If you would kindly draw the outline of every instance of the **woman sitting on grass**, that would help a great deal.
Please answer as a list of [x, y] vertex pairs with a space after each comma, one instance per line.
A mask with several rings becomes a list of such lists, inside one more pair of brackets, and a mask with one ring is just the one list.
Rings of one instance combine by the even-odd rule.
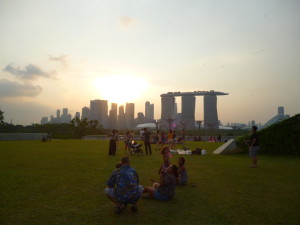
[[146, 187], [144, 190], [144, 197], [149, 198], [153, 198], [162, 201], [167, 201], [173, 199], [173, 198], [175, 194], [176, 180], [178, 176], [178, 169], [176, 165], [170, 165], [166, 171], [165, 173], [161, 173], [159, 182], [156, 182], [156, 187]]
[[185, 185], [187, 184], [188, 176], [185, 166], [184, 167], [185, 162], [185, 158], [181, 157], [179, 157], [178, 160], [178, 176], [179, 174], [177, 181], [177, 183], [181, 185]]
[[166, 172], [166, 171], [170, 165], [170, 158], [172, 157], [172, 153], [171, 155], [169, 147], [164, 147], [162, 151], [161, 152], [163, 159], [163, 163], [160, 168], [159, 171], [158, 175], [159, 173], [159, 176], [162, 172]]

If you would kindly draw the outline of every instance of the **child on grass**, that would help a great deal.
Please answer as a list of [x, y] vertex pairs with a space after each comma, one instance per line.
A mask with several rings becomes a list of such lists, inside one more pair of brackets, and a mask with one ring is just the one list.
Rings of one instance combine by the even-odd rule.
[[188, 175], [186, 169], [184, 165], [185, 163], [185, 158], [181, 157], [179, 157], [178, 162], [178, 175], [179, 175], [177, 180], [177, 184], [184, 185], [186, 185], [188, 179]]

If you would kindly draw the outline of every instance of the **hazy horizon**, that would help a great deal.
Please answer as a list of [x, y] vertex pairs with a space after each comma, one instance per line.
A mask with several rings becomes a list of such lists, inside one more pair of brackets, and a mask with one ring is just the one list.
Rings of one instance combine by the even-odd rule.
[[[0, 4], [0, 27], [1, 31], [0, 46], [0, 109], [4, 112], [5, 122], [27, 125], [33, 123], [39, 123], [42, 117], [55, 115], [57, 109], [68, 108], [72, 116], [84, 106], [89, 107], [90, 100], [98, 99], [107, 100], [111, 103], [115, 102], [121, 105], [127, 102], [135, 102], [135, 118], [138, 112], [144, 112], [144, 103], [149, 101], [155, 105], [155, 119], [160, 119], [161, 107], [160, 94], [170, 92], [208, 91], [213, 90], [230, 94], [218, 97], [218, 115], [221, 122], [237, 122], [246, 123], [252, 119], [263, 124], [277, 114], [277, 106], [283, 106], [286, 114], [292, 116], [300, 112], [299, 96], [300, 72], [300, 1], [292, 0], [283, 1], [272, 0], [190, 1], [169, 0], [165, 1], [151, 0], [131, 1], [127, 0], [75, 1], [59, 0], [46, 1], [26, 0], [17, 1], [3, 0]], [[196, 120], [203, 120], [203, 98], [199, 96], [196, 101]], [[180, 112], [180, 98], [176, 98]]]

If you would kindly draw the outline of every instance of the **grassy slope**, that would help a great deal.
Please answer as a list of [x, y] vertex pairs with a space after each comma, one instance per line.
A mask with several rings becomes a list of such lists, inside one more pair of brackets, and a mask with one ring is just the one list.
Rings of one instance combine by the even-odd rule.
[[[136, 224], [249, 224], [299, 224], [300, 218], [298, 211], [300, 207], [300, 158], [288, 156], [260, 156], [260, 169], [250, 169], [247, 155], [216, 155], [198, 156], [194, 155], [186, 156], [186, 165], [191, 182], [195, 183], [197, 187], [177, 187], [175, 200], [168, 202], [160, 202], [153, 200], [143, 199], [139, 200], [139, 212], [135, 215], [129, 210], [124, 211], [121, 215], [115, 215], [112, 210], [112, 205], [103, 194], [105, 183], [116, 163], [124, 154], [122, 142], [115, 158], [107, 155], [108, 141], [55, 140], [49, 143], [45, 143], [34, 141], [0, 142], [0, 224]], [[132, 166], [137, 170], [140, 176], [141, 184], [150, 186], [150, 178], [157, 178], [157, 171], [162, 161], [157, 151], [151, 156], [131, 156]], [[218, 143], [193, 142], [187, 145], [192, 149], [197, 147], [204, 148], [209, 152], [218, 147]], [[171, 161], [177, 164], [177, 155]]]

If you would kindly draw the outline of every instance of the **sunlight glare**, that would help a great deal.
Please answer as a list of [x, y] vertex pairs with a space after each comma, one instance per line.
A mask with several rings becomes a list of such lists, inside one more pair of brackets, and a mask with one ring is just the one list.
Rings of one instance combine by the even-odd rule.
[[125, 75], [110, 75], [99, 78], [96, 79], [94, 83], [96, 87], [97, 91], [100, 95], [100, 98], [104, 100], [108, 100], [109, 102], [114, 103], [123, 104], [127, 102], [133, 102], [147, 89], [148, 85], [147, 81], [144, 78], [136, 76], [124, 74]]

